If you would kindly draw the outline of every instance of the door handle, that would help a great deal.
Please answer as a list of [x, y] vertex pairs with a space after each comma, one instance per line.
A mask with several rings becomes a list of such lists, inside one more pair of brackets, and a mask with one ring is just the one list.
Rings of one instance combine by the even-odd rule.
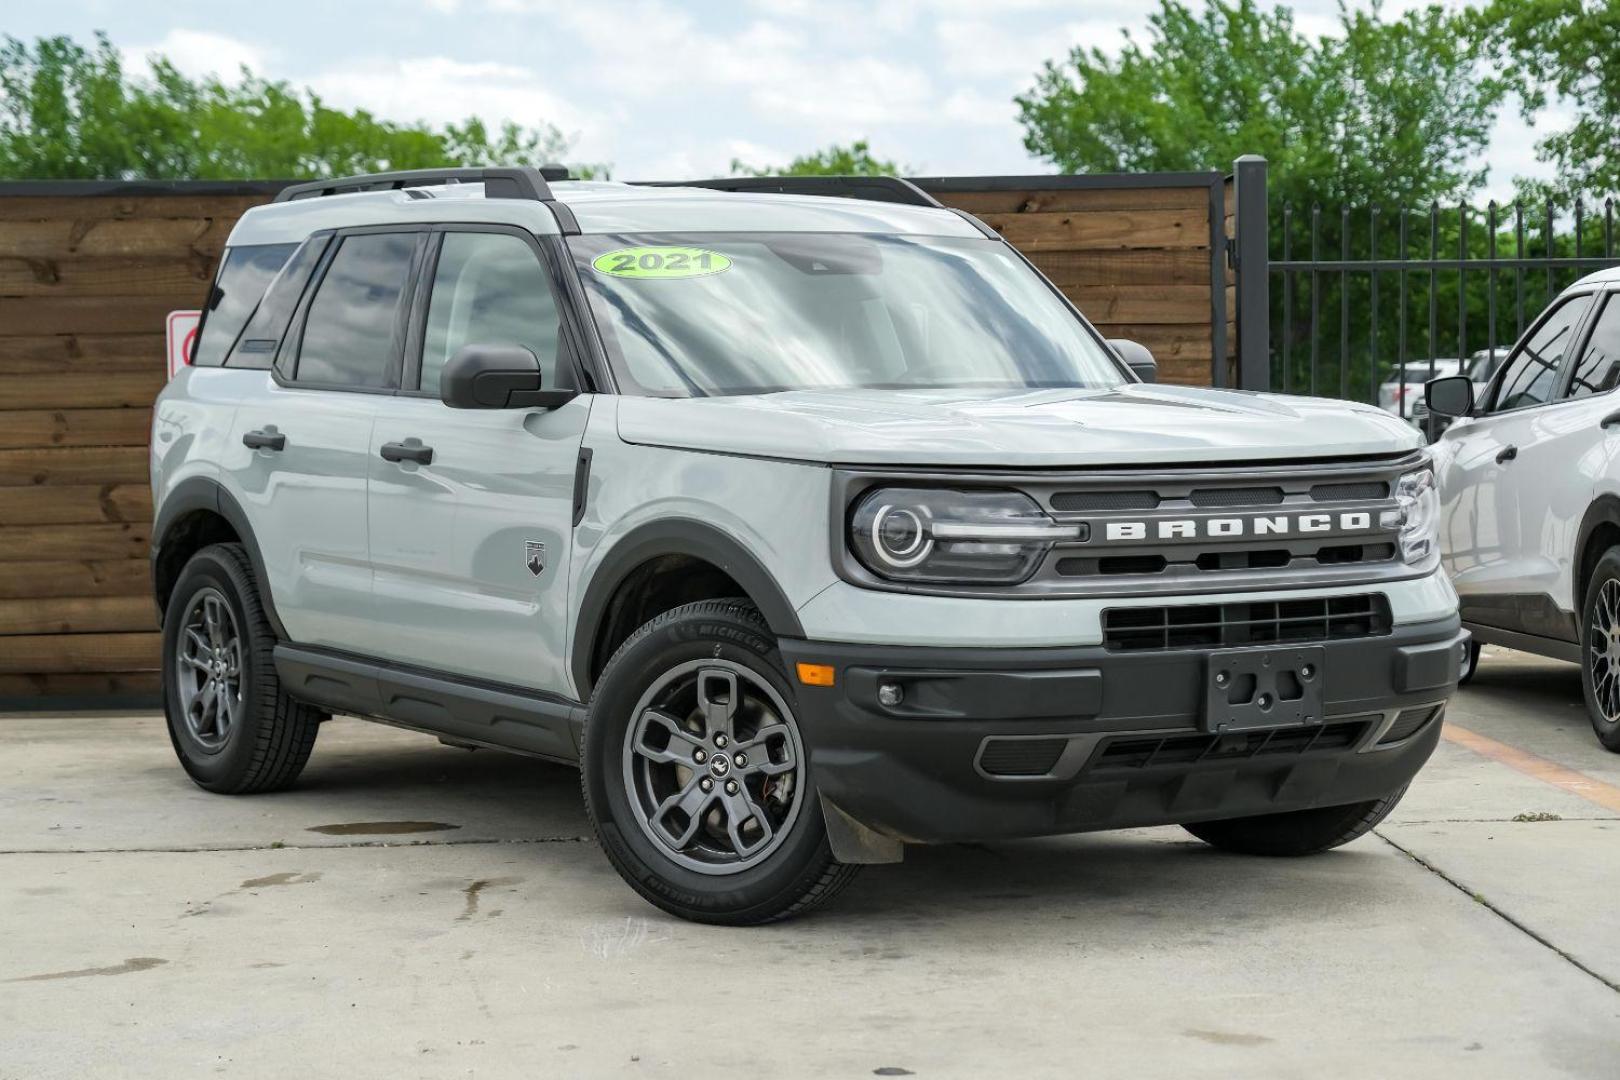
[[1600, 425], [1601, 429], [1608, 429], [1620, 424], [1620, 411], [1616, 411], [1610, 413], [1601, 420]]
[[255, 430], [245, 433], [242, 437], [243, 445], [255, 450], [262, 449], [279, 452], [285, 449], [286, 443], [286, 435], [270, 430]]
[[1516, 458], [1518, 454], [1518, 450], [1516, 446], [1512, 445], [1508, 445], [1498, 452], [1495, 459], [1498, 464], [1503, 464]]
[[409, 461], [421, 465], [430, 465], [433, 459], [433, 448], [423, 445], [418, 439], [413, 438], [400, 442], [392, 442], [383, 444], [380, 449], [381, 458], [391, 462], [402, 462]]

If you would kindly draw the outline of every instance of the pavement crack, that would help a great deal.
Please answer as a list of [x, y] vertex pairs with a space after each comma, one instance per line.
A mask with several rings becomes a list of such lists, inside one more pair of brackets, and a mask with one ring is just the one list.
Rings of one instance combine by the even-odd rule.
[[1587, 965], [1480, 894], [1470, 889], [1434, 864], [1384, 834], [1381, 830], [1375, 829], [1372, 833], [1420, 866], [1485, 908], [1509, 925], [1616, 993], [1620, 993], [1620, 983], [1611, 980]]
[[121, 848], [34, 848], [0, 849], [0, 855], [41, 855], [173, 853], [177, 854], [270, 851], [318, 851], [356, 849], [426, 847], [442, 846], [571, 844], [593, 842], [590, 836], [543, 837], [488, 839], [470, 838], [427, 840], [371, 840], [330, 843], [299, 844], [278, 842], [226, 845], [126, 847]]

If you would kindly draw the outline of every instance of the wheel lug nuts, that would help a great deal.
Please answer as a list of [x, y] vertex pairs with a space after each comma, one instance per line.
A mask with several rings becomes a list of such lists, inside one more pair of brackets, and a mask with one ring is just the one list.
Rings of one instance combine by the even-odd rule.
[[728, 741], [726, 735], [719, 733], [714, 736], [714, 743], [716, 747], [723, 748], [726, 746]]
[[705, 792], [712, 790], [713, 786], [713, 780], [707, 777], [705, 777], [700, 780], [700, 789]]
[[745, 754], [739, 754], [741, 753], [735, 755], [734, 762], [738, 767], [746, 767], [747, 763], [747, 758]]
[[706, 761], [707, 757], [706, 753], [702, 749], [694, 750], [693, 759], [695, 763], [701, 764]]
[[728, 794], [734, 795], [739, 791], [739, 786], [735, 780], [731, 780], [726, 782], [725, 789]]

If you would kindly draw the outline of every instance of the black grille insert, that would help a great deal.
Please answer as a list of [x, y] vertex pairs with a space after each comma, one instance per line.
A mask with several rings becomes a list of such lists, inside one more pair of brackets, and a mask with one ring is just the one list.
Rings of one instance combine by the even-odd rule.
[[1282, 503], [1286, 497], [1282, 487], [1259, 487], [1215, 488], [1194, 490], [1189, 497], [1191, 504], [1198, 507], [1217, 507], [1274, 505]]
[[1195, 604], [1107, 609], [1103, 618], [1104, 646], [1111, 651], [1141, 651], [1186, 648], [1211, 648], [1348, 639], [1387, 634], [1391, 625], [1388, 601], [1380, 594], [1214, 604]]
[[1144, 510], [1157, 508], [1161, 501], [1158, 493], [1150, 490], [1123, 491], [1098, 490], [1077, 492], [1060, 492], [1050, 497], [1052, 510], [1063, 512], [1119, 510]]
[[1146, 769], [1157, 766], [1189, 765], [1205, 761], [1231, 760], [1276, 755], [1298, 755], [1310, 752], [1348, 749], [1357, 745], [1373, 721], [1372, 717], [1359, 717], [1318, 725], [1226, 734], [1199, 733], [1125, 738], [1111, 742], [1095, 755], [1087, 770], [1091, 772]]
[[1415, 735], [1425, 728], [1442, 711], [1442, 706], [1426, 706], [1402, 710], [1390, 727], [1378, 741], [1378, 745], [1382, 746], [1400, 742]]
[[1067, 739], [1059, 737], [1022, 739], [1006, 738], [992, 738], [987, 741], [980, 755], [979, 764], [985, 773], [995, 776], [1044, 776], [1052, 771], [1067, 744]]
[[1385, 499], [1389, 493], [1389, 484], [1384, 481], [1366, 481], [1323, 484], [1313, 486], [1310, 490], [1310, 496], [1315, 501], [1347, 501]]

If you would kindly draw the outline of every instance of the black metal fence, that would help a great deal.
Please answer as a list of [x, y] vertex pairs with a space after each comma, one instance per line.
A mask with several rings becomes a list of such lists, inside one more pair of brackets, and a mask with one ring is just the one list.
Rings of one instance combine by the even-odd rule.
[[[1615, 202], [1523, 205], [1336, 208], [1267, 206], [1263, 221], [1254, 189], [1264, 190], [1263, 162], [1244, 193], [1244, 162], [1240, 162], [1234, 242], [1239, 261], [1240, 369], [1243, 387], [1371, 402], [1408, 416], [1416, 394], [1402, 391], [1437, 375], [1463, 373], [1483, 382], [1540, 311], [1570, 283], [1595, 269], [1618, 265]], [[1267, 321], [1264, 335], [1244, 324], [1244, 294], [1262, 291], [1258, 311]], [[1264, 274], [1252, 273], [1258, 250], [1267, 252]]]

